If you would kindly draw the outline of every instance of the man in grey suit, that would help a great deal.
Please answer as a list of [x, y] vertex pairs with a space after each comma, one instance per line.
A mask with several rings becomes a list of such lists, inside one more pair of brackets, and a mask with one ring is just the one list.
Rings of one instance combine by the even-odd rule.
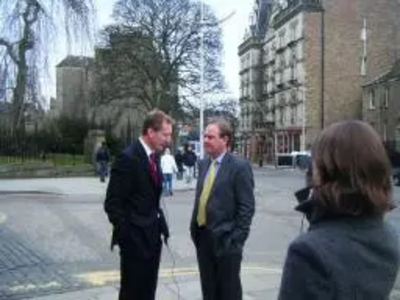
[[207, 126], [204, 136], [204, 145], [209, 158], [201, 162], [199, 168], [199, 177], [196, 190], [196, 195], [191, 224], [191, 236], [196, 248], [201, 280], [202, 291], [204, 300], [242, 300], [242, 290], [240, 278], [240, 269], [244, 244], [249, 234], [251, 222], [255, 211], [254, 184], [252, 169], [248, 161], [228, 152], [229, 146], [232, 140], [232, 129], [225, 120], [217, 120]]

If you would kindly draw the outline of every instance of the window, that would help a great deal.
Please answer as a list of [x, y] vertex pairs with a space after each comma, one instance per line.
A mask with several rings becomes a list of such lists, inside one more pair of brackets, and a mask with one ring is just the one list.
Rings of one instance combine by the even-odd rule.
[[285, 68], [285, 56], [286, 55], [282, 54], [280, 60], [280, 66], [279, 68], [282, 72]]
[[293, 105], [291, 109], [291, 117], [290, 122], [291, 120], [291, 125], [295, 125], [297, 120], [297, 105]]
[[286, 67], [290, 67], [292, 64], [292, 60], [290, 54], [291, 53], [286, 53], [286, 56], [284, 53], [286, 63]]
[[297, 39], [297, 35], [298, 21], [294, 21], [290, 26], [290, 37], [291, 41], [295, 41]]
[[272, 44], [271, 50], [274, 52], [276, 49], [276, 44], [274, 41]]
[[389, 87], [385, 87], [384, 92], [384, 108], [388, 108], [389, 106]]
[[283, 125], [284, 121], [283, 120], [283, 111], [282, 107], [279, 111], [279, 115], [278, 113], [279, 119], [279, 124]]
[[294, 81], [298, 80], [297, 79], [297, 72], [295, 67], [293, 65], [290, 70], [291, 71], [290, 76], [291, 76], [290, 79]]
[[294, 89], [291, 93], [291, 102], [294, 104], [298, 103], [297, 102], [297, 93]]
[[376, 108], [375, 103], [375, 91], [372, 89], [369, 93], [369, 108], [370, 110], [374, 110]]
[[294, 63], [297, 61], [296, 48], [293, 48], [291, 51], [291, 59], [293, 62]]
[[382, 137], [384, 142], [388, 141], [387, 140], [387, 124], [385, 123], [383, 124]]
[[285, 98], [283, 93], [281, 93], [279, 97], [279, 105], [283, 107], [285, 104]]
[[281, 48], [285, 46], [285, 36], [286, 32], [285, 31], [281, 31], [283, 32], [279, 33], [278, 47]]
[[300, 134], [297, 134], [293, 136], [293, 141], [294, 147], [293, 151], [300, 151], [301, 142], [299, 141], [301, 141]]

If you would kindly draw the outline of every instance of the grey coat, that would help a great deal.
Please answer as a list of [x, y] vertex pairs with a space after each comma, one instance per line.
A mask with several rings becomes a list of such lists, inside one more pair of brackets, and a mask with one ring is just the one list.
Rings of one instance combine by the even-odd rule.
[[311, 224], [308, 232], [298, 237], [289, 247], [283, 273], [279, 296], [279, 300], [320, 300], [384, 300], [388, 298], [394, 284], [399, 264], [399, 257], [398, 238], [393, 228], [380, 217], [350, 217], [321, 214], [316, 218], [311, 218]]
[[[220, 166], [214, 182], [206, 208], [207, 223], [206, 227], [212, 234], [214, 250], [217, 255], [222, 255], [230, 253], [241, 253], [246, 240], [249, 234], [250, 227], [255, 210], [254, 187], [253, 173], [249, 162], [242, 158], [226, 153]], [[190, 229], [193, 242], [197, 245], [198, 241], [197, 236], [197, 216], [200, 197], [204, 182], [211, 160], [207, 159], [200, 163], [199, 170], [199, 179], [197, 184], [195, 200]]]

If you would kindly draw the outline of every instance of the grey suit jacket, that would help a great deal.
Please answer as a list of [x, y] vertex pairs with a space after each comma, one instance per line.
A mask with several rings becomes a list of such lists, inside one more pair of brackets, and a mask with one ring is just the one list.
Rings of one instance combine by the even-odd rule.
[[[255, 210], [254, 187], [254, 182], [252, 169], [249, 162], [242, 158], [233, 155], [227, 152], [225, 155], [219, 168], [206, 207], [206, 215], [207, 221], [206, 228], [210, 231], [212, 235], [214, 251], [218, 255], [222, 255], [232, 253], [242, 253], [244, 245], [249, 233], [252, 220]], [[191, 235], [196, 247], [198, 244], [197, 231], [197, 218], [200, 195], [202, 191], [204, 182], [211, 160], [207, 159], [200, 163], [199, 170], [199, 178], [197, 183], [195, 201], [191, 223]]]

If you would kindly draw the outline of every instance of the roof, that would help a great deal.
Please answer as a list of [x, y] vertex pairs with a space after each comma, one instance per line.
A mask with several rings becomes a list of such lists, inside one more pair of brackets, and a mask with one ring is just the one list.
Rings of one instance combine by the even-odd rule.
[[388, 81], [392, 79], [400, 78], [400, 59], [396, 61], [389, 70], [379, 75], [370, 81], [363, 85], [363, 87], [365, 87], [377, 84]]
[[95, 61], [94, 58], [90, 57], [82, 56], [77, 56], [69, 55], [66, 57], [56, 66], [57, 68], [62, 67], [87, 67], [93, 65]]

